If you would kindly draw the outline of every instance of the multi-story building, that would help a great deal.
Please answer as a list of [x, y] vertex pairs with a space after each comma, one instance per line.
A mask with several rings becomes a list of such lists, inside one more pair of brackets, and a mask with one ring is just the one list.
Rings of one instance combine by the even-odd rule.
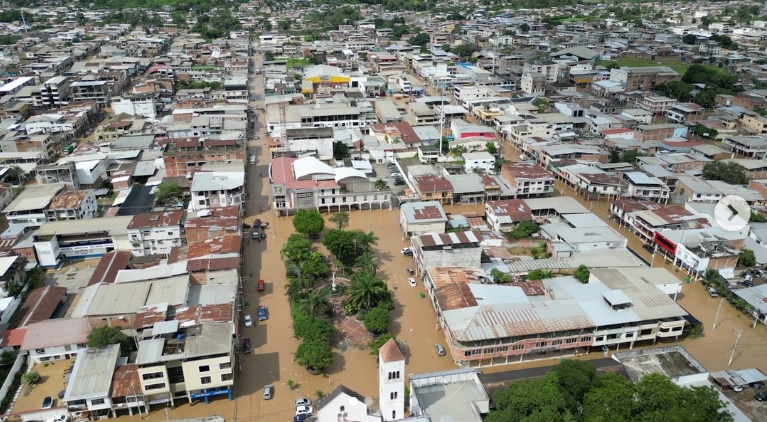
[[681, 80], [681, 75], [672, 69], [666, 66], [652, 66], [648, 67], [624, 67], [611, 69], [610, 80], [623, 84], [624, 91], [628, 92], [635, 91], [649, 91], [654, 87], [673, 80]]
[[129, 237], [131, 244], [131, 250], [134, 256], [144, 256], [157, 254], [167, 256], [173, 247], [178, 246], [182, 244], [182, 227], [184, 215], [182, 210], [171, 211], [142, 213], [134, 216], [127, 228]]
[[34, 170], [35, 174], [35, 179], [38, 184], [52, 184], [63, 183], [70, 189], [76, 190], [80, 189], [80, 184], [78, 178], [76, 166], [74, 162], [63, 162], [65, 163], [47, 164], [43, 164], [36, 166]]
[[141, 385], [141, 391], [150, 405], [168, 403], [174, 404], [176, 397], [186, 397], [190, 403], [196, 399], [205, 399], [217, 395], [227, 395], [231, 400], [233, 383], [234, 339], [235, 331], [233, 322], [205, 322], [199, 325], [183, 327], [176, 321], [167, 321], [162, 327], [162, 334], [156, 334], [153, 338], [141, 340], [138, 345], [138, 353], [136, 359]]
[[536, 72], [526, 72], [522, 74], [520, 85], [520, 88], [522, 92], [528, 95], [543, 95], [545, 91], [546, 80], [546, 76], [544, 74]]
[[88, 335], [92, 329], [87, 318], [56, 318], [30, 324], [19, 330], [25, 330], [20, 351], [27, 352], [30, 360], [35, 363], [53, 361], [74, 358], [80, 349], [85, 349]]
[[444, 233], [448, 219], [440, 203], [435, 201], [422, 201], [418, 202], [407, 202], [400, 205], [400, 226], [404, 237], [432, 233]]
[[687, 312], [670, 297], [680, 291], [681, 283], [677, 277], [661, 268], [591, 269], [589, 284], [583, 284], [571, 277], [521, 283], [487, 284], [487, 277], [478, 274], [473, 267], [434, 267], [426, 268], [424, 284], [437, 314], [437, 323], [443, 329], [452, 358], [461, 366], [479, 367], [506, 364], [536, 359], [545, 354], [548, 358], [588, 353], [593, 347], [602, 350], [632, 349], [635, 345], [653, 344], [660, 339], [678, 339], [683, 333]]
[[452, 204], [454, 199], [453, 195], [454, 189], [449, 180], [444, 176], [432, 174], [422, 174], [420, 175], [411, 176], [411, 180], [414, 187], [421, 200], [426, 201], [436, 201], [445, 204]]
[[675, 106], [678, 102], [676, 99], [660, 96], [647, 95], [637, 99], [635, 104], [638, 108], [646, 110], [655, 115], [660, 114], [664, 114], [671, 108]]
[[748, 133], [752, 135], [760, 135], [767, 134], [767, 118], [759, 115], [754, 115], [744, 114], [741, 118], [741, 123], [744, 130]]
[[723, 137], [723, 143], [728, 150], [738, 155], [748, 158], [754, 158], [763, 159], [767, 158], [767, 137], [728, 136]]
[[554, 187], [555, 179], [543, 168], [534, 164], [516, 163], [509, 163], [503, 165], [501, 169], [501, 176], [508, 182], [510, 186], [516, 190], [517, 197], [525, 197], [544, 196], [554, 192]]
[[111, 90], [108, 82], [104, 80], [80, 80], [70, 84], [71, 95], [72, 101], [93, 101], [102, 106], [106, 106], [109, 102], [111, 95]]
[[671, 191], [667, 185], [657, 177], [651, 176], [642, 172], [634, 171], [624, 173], [622, 177], [623, 187], [622, 189], [624, 197], [640, 200], [648, 200], [667, 204]]
[[193, 177], [192, 184], [190, 189], [192, 198], [189, 204], [189, 209], [196, 211], [204, 209], [237, 206], [242, 203], [244, 190], [245, 178], [245, 172], [196, 172]]
[[524, 201], [519, 199], [511, 199], [509, 200], [489, 201], [485, 203], [485, 214], [488, 226], [495, 231], [504, 232], [511, 231], [519, 223], [525, 221], [532, 221], [533, 217], [530, 209]]
[[379, 350], [378, 378], [379, 382], [379, 404], [382, 416], [384, 421], [390, 421], [401, 420], [405, 414], [405, 402], [407, 399], [405, 396], [405, 358], [395, 340], [390, 338]]
[[495, 173], [495, 163], [496, 161], [495, 156], [486, 151], [480, 151], [478, 152], [467, 152], [463, 154], [464, 162], [464, 172], [469, 173], [478, 171], [486, 173]]
[[678, 137], [685, 138], [688, 132], [688, 126], [680, 124], [667, 123], [669, 124], [660, 124], [638, 125], [634, 133], [634, 138], [641, 142], [662, 140], [673, 137]]
[[411, 237], [411, 246], [415, 264], [422, 275], [430, 267], [458, 266], [479, 268], [481, 263], [482, 249], [480, 245], [481, 240], [475, 232], [471, 231], [463, 231], [465, 232], [445, 233], [441, 234], [435, 233]]
[[26, 187], [3, 211], [7, 219], [10, 224], [19, 224], [31, 226], [39, 226], [47, 221], [46, 211], [55, 196], [64, 189], [66, 185], [62, 183], [54, 184], [32, 185]]
[[71, 82], [69, 78], [64, 76], [57, 76], [49, 79], [33, 91], [32, 97], [33, 99], [33, 105], [37, 108], [52, 108], [65, 106], [69, 103], [71, 96], [71, 91], [70, 86]]
[[669, 122], [674, 123], [680, 123], [680, 124], [697, 122], [703, 119], [705, 109], [702, 107], [694, 103], [679, 103], [668, 108], [666, 112], [666, 116]]
[[93, 218], [97, 215], [98, 207], [93, 190], [78, 190], [80, 191], [65, 192], [54, 196], [45, 212], [47, 221], [57, 221], [72, 220], [89, 219]]
[[163, 155], [163, 162], [165, 166], [167, 177], [174, 177], [181, 176], [190, 178], [206, 164], [215, 163], [221, 163], [242, 162], [244, 168], [246, 157], [246, 153], [243, 149], [241, 144], [237, 142], [232, 142], [230, 146], [215, 148], [212, 142], [196, 144], [190, 149], [179, 148], [172, 143]]

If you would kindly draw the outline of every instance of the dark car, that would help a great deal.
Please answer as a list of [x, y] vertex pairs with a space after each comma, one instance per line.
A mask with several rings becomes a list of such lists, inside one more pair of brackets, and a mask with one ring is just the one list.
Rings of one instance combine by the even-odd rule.
[[407, 268], [407, 271], [408, 275], [412, 275], [411, 276], [415, 274], [415, 271], [411, 268]]
[[646, 250], [646, 251], [650, 253], [654, 253], [654, 246], [646, 244], [641, 247]]
[[760, 389], [764, 387], [764, 382], [762, 381], [756, 381], [754, 382], [753, 382], [749, 385], [753, 388]]
[[43, 401], [42, 404], [41, 409], [50, 409], [53, 405], [53, 398], [50, 396], [46, 396]]
[[243, 223], [242, 225], [243, 229], [250, 229], [251, 227], [252, 226], [246, 223]]
[[767, 401], [767, 392], [760, 392], [756, 394], [755, 394], [754, 398], [758, 401]]
[[247, 354], [251, 353], [252, 349], [251, 339], [247, 338], [243, 338], [242, 341], [242, 347], [241, 351], [243, 354]]

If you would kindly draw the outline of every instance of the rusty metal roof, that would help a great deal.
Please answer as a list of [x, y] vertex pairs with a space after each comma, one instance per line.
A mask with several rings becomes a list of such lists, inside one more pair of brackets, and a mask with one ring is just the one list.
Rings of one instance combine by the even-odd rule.
[[177, 226], [181, 224], [184, 216], [184, 211], [178, 210], [172, 210], [174, 211], [151, 212], [136, 214], [131, 221], [127, 228], [129, 229], [148, 228], [158, 227]]
[[114, 282], [119, 271], [129, 268], [130, 262], [132, 257], [132, 253], [128, 251], [111, 251], [102, 256], [96, 268], [87, 285], [88, 287], [98, 283], [102, 283], [109, 284]]
[[479, 243], [481, 241], [473, 231], [462, 231], [464, 232], [442, 233], [443, 234], [435, 233], [422, 235], [415, 238], [421, 245], [425, 247], [445, 245], [447, 246], [457, 244]]
[[66, 296], [67, 288], [58, 286], [47, 286], [32, 290], [27, 297], [17, 315], [15, 316], [13, 326], [18, 327], [22, 327], [42, 321], [50, 319], [59, 305]]
[[239, 256], [232, 257], [209, 258], [199, 259], [191, 259], [187, 261], [187, 271], [192, 272], [208, 270], [213, 271], [235, 268], [239, 267]]
[[126, 365], [117, 366], [115, 369], [112, 380], [112, 397], [127, 397], [135, 395], [142, 392], [138, 371], [138, 366], [135, 364], [124, 364]]

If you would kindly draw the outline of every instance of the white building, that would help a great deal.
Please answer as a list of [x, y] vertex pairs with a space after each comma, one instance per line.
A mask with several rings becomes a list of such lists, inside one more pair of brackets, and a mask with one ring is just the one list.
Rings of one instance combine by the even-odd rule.
[[485, 173], [495, 173], [495, 163], [496, 161], [495, 156], [486, 151], [481, 151], [477, 152], [468, 152], [463, 154], [464, 162], [464, 171], [467, 173], [472, 173], [478, 170]]
[[29, 353], [29, 358], [35, 363], [74, 358], [80, 349], [85, 349], [90, 328], [88, 318], [55, 318], [31, 324], [25, 327], [26, 332], [24, 335], [20, 351]]
[[128, 226], [128, 234], [132, 247], [131, 251], [134, 256], [142, 256], [159, 254], [164, 256], [168, 255], [173, 247], [182, 245], [182, 225], [184, 212], [180, 210], [175, 211], [155, 212], [143, 213], [135, 215]]
[[405, 414], [405, 358], [395, 340], [390, 338], [379, 350], [379, 404], [382, 416], [384, 421], [391, 421], [403, 418]]
[[111, 105], [114, 115], [125, 114], [136, 116], [142, 116], [148, 119], [154, 119], [157, 117], [156, 112], [156, 107], [153, 99], [149, 98], [145, 99], [130, 99], [119, 97], [113, 97], [111, 100]]
[[432, 233], [444, 233], [448, 219], [440, 203], [436, 201], [426, 201], [424, 202], [409, 202], [405, 203], [400, 206], [400, 224], [403, 235], [408, 237], [418, 235]]
[[335, 422], [344, 421], [367, 422], [380, 422], [381, 418], [380, 414], [371, 410], [365, 402], [365, 397], [342, 385], [340, 385], [331, 392], [325, 397], [316, 403], [317, 412], [316, 417], [318, 422]]
[[66, 404], [69, 410], [78, 412], [86, 410], [96, 414], [105, 411], [111, 411], [112, 407], [111, 395], [112, 379], [120, 354], [120, 344], [113, 344], [102, 348], [93, 348], [81, 349], [78, 353], [62, 399]]
[[242, 203], [244, 187], [244, 172], [198, 172], [194, 174], [191, 190], [192, 198], [189, 204], [190, 211], [198, 211], [202, 209], [217, 208], [240, 205]]

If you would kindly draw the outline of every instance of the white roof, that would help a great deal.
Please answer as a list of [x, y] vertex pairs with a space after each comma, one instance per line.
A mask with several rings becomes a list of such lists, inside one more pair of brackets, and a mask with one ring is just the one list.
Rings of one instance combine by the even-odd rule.
[[18, 196], [4, 211], [6, 213], [22, 211], [29, 211], [42, 209], [46, 207], [57, 193], [65, 187], [65, 183], [50, 184], [32, 185], [25, 188]]
[[12, 256], [0, 257], [0, 275], [4, 275], [16, 260], [19, 257], [15, 255]]
[[117, 361], [120, 355], [120, 344], [114, 344], [101, 348], [88, 348], [79, 352], [75, 361], [71, 376], [65, 390], [64, 400], [69, 401], [102, 398], [108, 397], [112, 384], [112, 378]]
[[191, 192], [199, 192], [225, 190], [227, 191], [243, 187], [245, 172], [196, 172], [194, 176], [191, 188]]
[[357, 177], [367, 179], [366, 174], [362, 171], [354, 168], [346, 167], [340, 167], [336, 169], [336, 173], [335, 180], [337, 183], [347, 178], [353, 177]]
[[293, 169], [296, 179], [298, 180], [314, 174], [336, 174], [335, 170], [330, 166], [326, 164], [314, 157], [304, 157], [298, 159], [293, 162]]

